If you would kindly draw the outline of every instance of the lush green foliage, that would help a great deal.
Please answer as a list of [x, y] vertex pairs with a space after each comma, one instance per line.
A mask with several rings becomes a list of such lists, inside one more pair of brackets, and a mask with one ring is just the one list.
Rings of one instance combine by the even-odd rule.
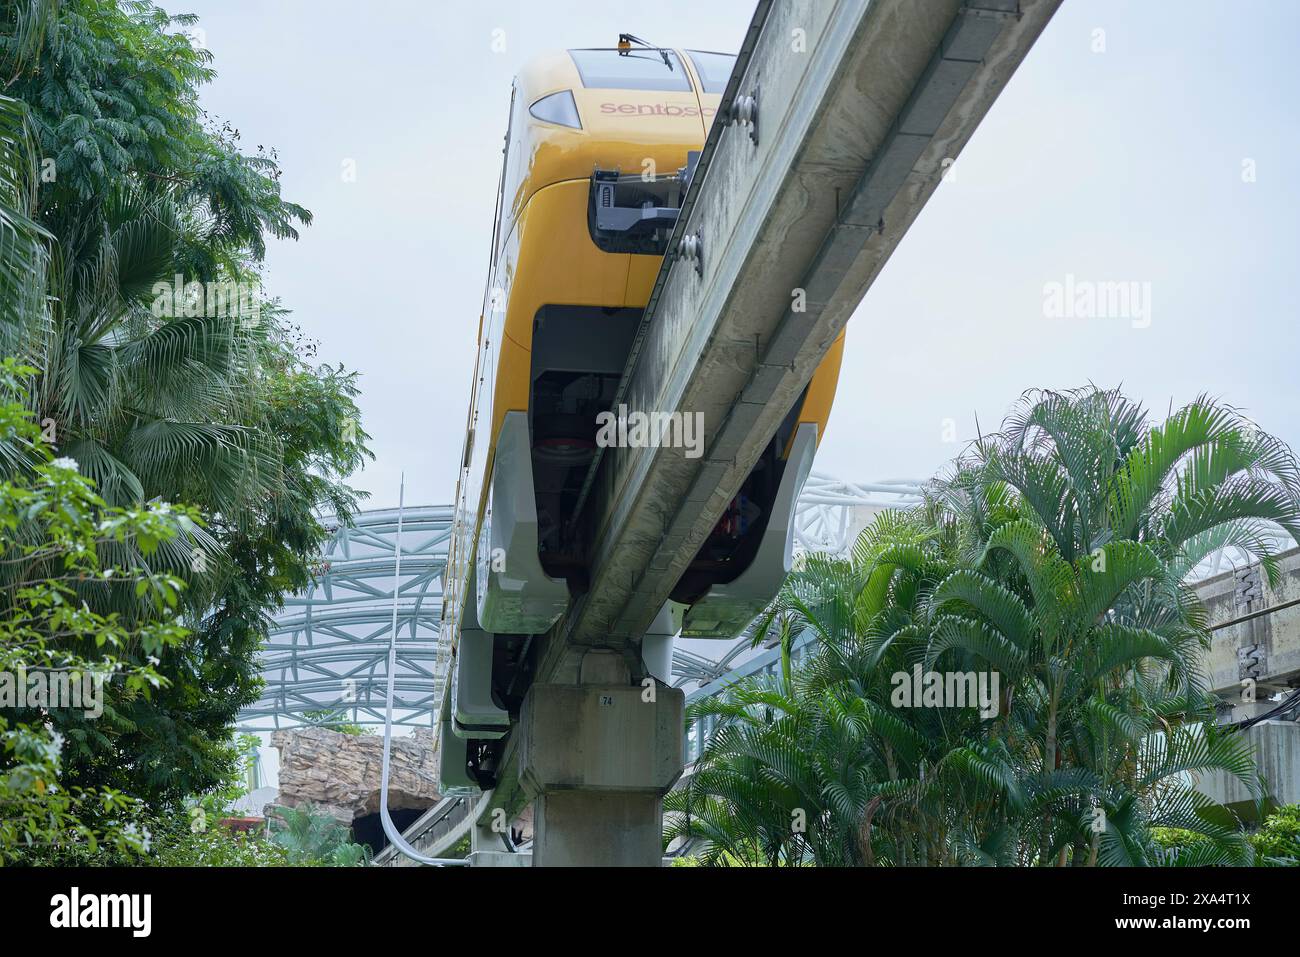
[[260, 834], [234, 833], [222, 827], [195, 828], [182, 817], [158, 818], [144, 815], [125, 826], [125, 840], [116, 843], [100, 842], [94, 846], [82, 841], [65, 841], [42, 848], [25, 848], [17, 858], [18, 863], [33, 866], [92, 867], [269, 867], [290, 866], [289, 851]]
[[259, 835], [247, 834], [232, 834], [220, 828], [212, 828], [202, 831], [180, 830], [173, 838], [163, 838], [157, 851], [145, 860], [150, 866], [171, 867], [268, 867], [291, 866], [288, 851], [282, 846]]
[[[927, 505], [909, 513], [884, 513], [861, 535], [850, 561], [814, 556], [790, 577], [764, 628], [779, 627], [787, 656], [779, 679], [748, 681], [691, 711], [724, 719], [686, 788], [668, 796], [668, 838], [691, 838], [710, 862], [943, 865], [971, 864], [1120, 865], [1154, 861], [1153, 827], [1180, 827], [1205, 838], [1196, 863], [1248, 862], [1252, 851], [1233, 817], [1194, 789], [1193, 778], [1209, 771], [1230, 774], [1261, 794], [1250, 748], [1214, 726], [1215, 708], [1197, 660], [1208, 641], [1205, 611], [1183, 578], [1195, 564], [1223, 543], [1245, 547], [1276, 572], [1264, 533], [1271, 528], [1300, 531], [1300, 472], [1290, 451], [1223, 405], [1201, 399], [1152, 428], [1142, 410], [1116, 393], [1090, 390], [1028, 394], [998, 434], [983, 438], [927, 491]], [[913, 707], [895, 694], [918, 671], [999, 679], [988, 715], [972, 707]], [[797, 672], [788, 665], [791, 640], [811, 630], [816, 650]]]
[[[9, 699], [0, 702], [0, 864], [37, 850], [55, 857], [77, 847], [93, 855], [103, 843], [118, 855], [145, 850], [149, 837], [135, 822], [141, 811], [135, 798], [108, 787], [89, 788], [67, 783], [63, 768], [70, 743], [99, 708], [101, 689], [124, 701], [151, 701], [169, 681], [157, 670], [158, 657], [186, 639], [175, 613], [182, 584], [169, 574], [107, 564], [100, 558], [109, 545], [130, 544], [147, 557], [198, 519], [194, 512], [156, 503], [130, 508], [107, 507], [70, 459], [54, 460], [30, 412], [23, 407], [21, 379], [32, 371], [9, 360], [0, 365], [0, 441], [24, 448], [36, 464], [30, 472], [0, 483], [0, 676]], [[95, 611], [85, 600], [89, 594], [122, 588], [145, 601], [149, 612], [127, 619]], [[62, 694], [54, 690], [56, 676], [68, 681]], [[79, 686], [76, 698], [65, 693], [69, 686]], [[27, 685], [31, 676], [41, 676], [41, 685]], [[75, 714], [77, 720], [59, 721], [58, 717]]]
[[1267, 817], [1264, 824], [1250, 839], [1258, 858], [1269, 863], [1300, 867], [1300, 805], [1292, 804], [1277, 809]]
[[[1255, 863], [1266, 866], [1300, 867], [1300, 804], [1278, 807], [1269, 814], [1260, 828], [1250, 833], [1248, 839], [1255, 853]], [[1204, 835], [1181, 828], [1153, 828], [1152, 837], [1161, 850], [1161, 863], [1176, 865], [1182, 860], [1196, 861], [1208, 852], [1212, 852]]]
[[[358, 421], [355, 374], [312, 362], [313, 351], [277, 304], [261, 296], [260, 275], [267, 237], [294, 238], [311, 214], [281, 197], [274, 151], [243, 151], [238, 131], [203, 114], [197, 90], [211, 78], [210, 55], [181, 34], [194, 18], [169, 16], [149, 2], [98, 0], [6, 0], [0, 3], [0, 72], [6, 84], [0, 100], [0, 354], [17, 355], [34, 370], [26, 381], [27, 405], [49, 444], [92, 483], [102, 509], [139, 510], [145, 502], [182, 502], [202, 515], [145, 551], [133, 535], [99, 545], [102, 567], [148, 570], [173, 580], [184, 636], [151, 652], [138, 642], [122, 653], [131, 667], [149, 667], [159, 680], [147, 697], [116, 681], [97, 720], [59, 712], [48, 719], [64, 739], [60, 773], [67, 784], [129, 793], [163, 818], [179, 811], [187, 799], [215, 789], [239, 760], [231, 729], [238, 709], [256, 699], [260, 684], [254, 659], [284, 594], [305, 585], [327, 532], [316, 515], [325, 508], [348, 522], [358, 497], [343, 481], [368, 455]], [[102, 585], [77, 591], [92, 612], [139, 631], [155, 612], [147, 594]], [[42, 465], [31, 444], [0, 440], [0, 476], [24, 477]], [[40, 531], [24, 518], [16, 539], [35, 540]]]
[[349, 829], [314, 807], [308, 806], [300, 808], [282, 807], [276, 809], [278, 820], [273, 819], [271, 826], [272, 840], [286, 851], [288, 862], [299, 865], [363, 866], [369, 863], [370, 855], [369, 847], [351, 842]]
[[[254, 832], [239, 832], [223, 820], [237, 816], [232, 804], [248, 792], [243, 769], [237, 769], [207, 794], [188, 800], [185, 810], [164, 815], [152, 814], [139, 802], [113, 791], [93, 793], [54, 818], [61, 830], [33, 834], [33, 840], [9, 848], [8, 860], [27, 865], [94, 867], [146, 866], [191, 867], [359, 866], [369, 861], [369, 849], [349, 842], [347, 829], [312, 809], [282, 811], [286, 818], [275, 823], [275, 840], [263, 827]], [[84, 818], [104, 815], [99, 804], [112, 814], [113, 823], [102, 836], [81, 824]], [[249, 754], [257, 736], [241, 735], [239, 745], [245, 754]], [[43, 797], [38, 810], [46, 816], [60, 808]], [[100, 803], [89, 807], [89, 797]]]

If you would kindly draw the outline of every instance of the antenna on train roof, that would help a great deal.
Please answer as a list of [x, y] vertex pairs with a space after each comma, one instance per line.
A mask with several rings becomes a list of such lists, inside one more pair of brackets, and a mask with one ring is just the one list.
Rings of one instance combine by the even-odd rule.
[[632, 49], [634, 43], [658, 52], [662, 58], [665, 65], [672, 69], [671, 61], [665, 49], [629, 33], [619, 33], [618, 48], [620, 55], [628, 55]]

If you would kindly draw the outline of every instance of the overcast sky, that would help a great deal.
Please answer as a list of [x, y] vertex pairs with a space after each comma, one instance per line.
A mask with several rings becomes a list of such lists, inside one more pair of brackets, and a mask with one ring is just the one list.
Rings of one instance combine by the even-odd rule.
[[[991, 427], [1027, 387], [1117, 386], [1161, 412], [1206, 391], [1240, 407], [1265, 429], [1300, 447], [1296, 376], [1300, 208], [1297, 39], [1300, 5], [1289, 0], [1138, 2], [1067, 0], [850, 321], [839, 393], [816, 467], [848, 479], [926, 478], [982, 426]], [[363, 419], [378, 460], [354, 481], [373, 493], [372, 506], [396, 504], [399, 471], [407, 472], [407, 503], [451, 502], [462, 441], [511, 78], [530, 55], [569, 46], [612, 46], [621, 30], [670, 46], [735, 50], [752, 13], [753, 1], [387, 0], [163, 0], [167, 10], [196, 12], [220, 76], [203, 94], [205, 108], [239, 127], [249, 150], [259, 144], [279, 149], [285, 195], [317, 216], [300, 241], [274, 244], [268, 256], [268, 288], [321, 345], [321, 358], [361, 371]], [[1055, 318], [1045, 314], [1045, 289], [1073, 280], [1136, 282], [1142, 312], [1125, 318]]]

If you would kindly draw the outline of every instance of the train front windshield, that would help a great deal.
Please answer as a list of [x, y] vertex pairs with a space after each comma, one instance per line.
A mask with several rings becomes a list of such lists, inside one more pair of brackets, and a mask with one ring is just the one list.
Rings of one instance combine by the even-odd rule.
[[736, 57], [728, 54], [691, 50], [688, 54], [700, 79], [702, 91], [707, 94], [720, 94], [724, 92], [734, 66]]
[[627, 53], [610, 49], [577, 49], [569, 51], [579, 72], [584, 87], [590, 89], [627, 89], [686, 92], [692, 89], [684, 67], [675, 52], [666, 50], [638, 49]]

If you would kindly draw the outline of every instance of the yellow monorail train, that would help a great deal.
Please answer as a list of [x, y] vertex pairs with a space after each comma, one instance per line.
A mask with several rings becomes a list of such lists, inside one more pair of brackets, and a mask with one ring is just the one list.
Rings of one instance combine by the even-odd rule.
[[[514, 86], [457, 498], [457, 517], [445, 585], [444, 626], [457, 638], [450, 719], [458, 737], [490, 740], [505, 733], [516, 692], [503, 677], [519, 669], [531, 636], [545, 633], [587, 583], [588, 517], [576, 506], [595, 452], [598, 415], [610, 408], [639, 321], [652, 289], [690, 172], [719, 105], [735, 59], [719, 53], [621, 46], [613, 49], [576, 49], [538, 57], [523, 67]], [[836, 387], [843, 342], [835, 342], [797, 405], [671, 596], [687, 608], [745, 572], [759, 550], [799, 425], [810, 424], [814, 443], [823, 434]], [[794, 509], [788, 488], [782, 508]]]

